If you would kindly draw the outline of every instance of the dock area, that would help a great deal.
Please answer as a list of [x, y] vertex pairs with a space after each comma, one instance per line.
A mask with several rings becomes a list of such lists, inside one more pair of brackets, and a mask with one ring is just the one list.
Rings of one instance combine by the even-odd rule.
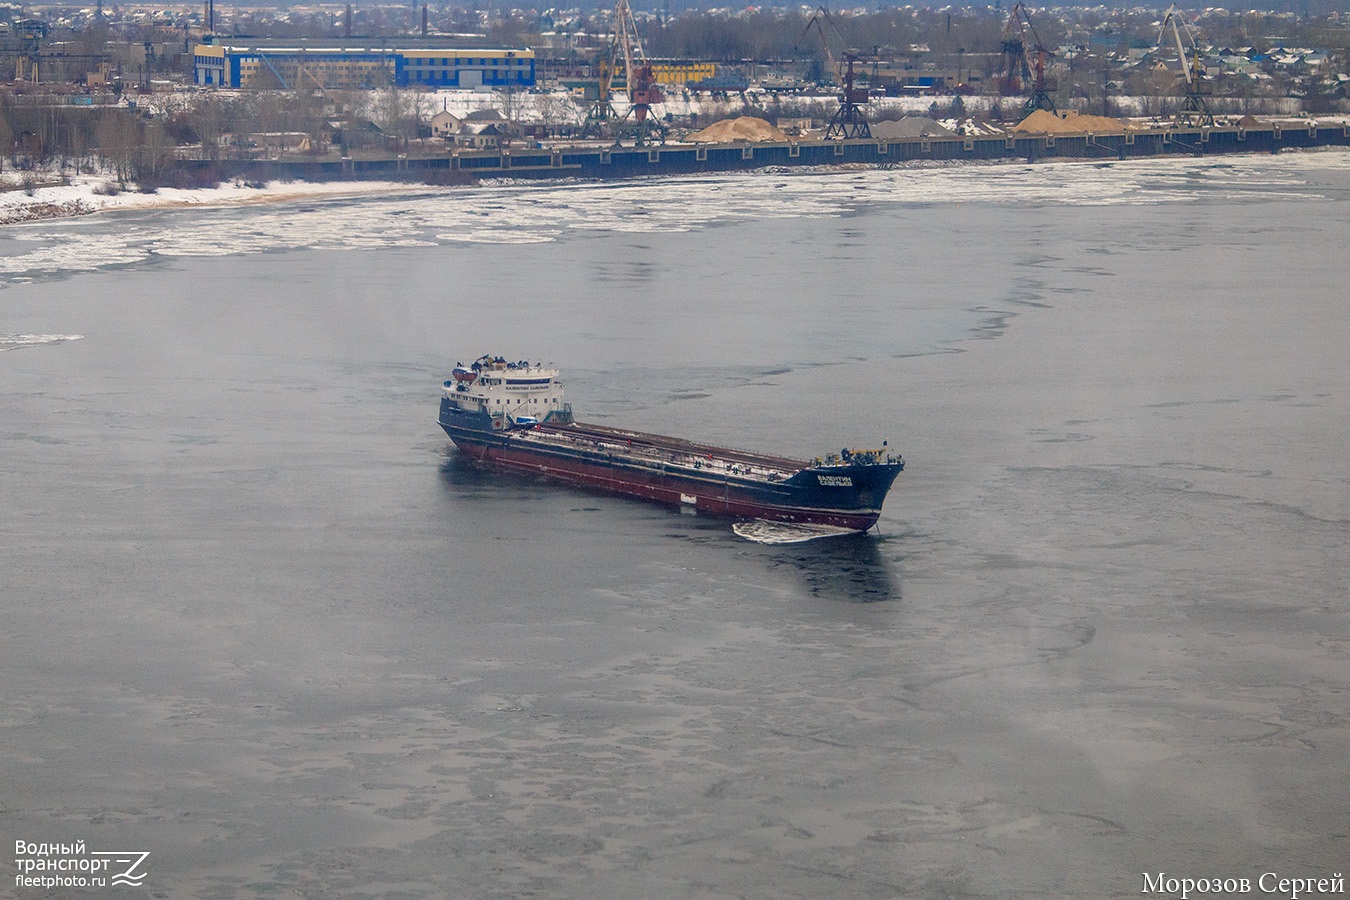
[[228, 176], [263, 179], [344, 180], [399, 178], [437, 183], [466, 183], [485, 178], [572, 178], [603, 179], [751, 170], [769, 167], [892, 166], [920, 161], [972, 161], [1062, 159], [1116, 160], [1173, 155], [1253, 153], [1350, 146], [1350, 125], [1310, 123], [1293, 128], [1280, 124], [1125, 129], [1108, 133], [1057, 134], [1015, 133], [986, 136], [930, 136], [882, 140], [873, 138], [713, 144], [660, 144], [642, 147], [553, 146], [468, 150], [418, 157], [407, 155], [317, 160], [300, 158], [215, 162], [226, 167]]

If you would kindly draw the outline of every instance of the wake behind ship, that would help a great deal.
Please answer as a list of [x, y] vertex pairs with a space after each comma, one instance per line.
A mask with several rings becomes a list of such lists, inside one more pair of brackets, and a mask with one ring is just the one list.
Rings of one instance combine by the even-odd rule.
[[875, 525], [888, 491], [904, 466], [903, 459], [887, 450], [844, 450], [809, 462], [697, 443], [674, 437], [642, 433], [574, 421], [556, 368], [484, 355], [470, 366], [458, 365], [443, 385], [439, 421], [459, 450], [476, 459], [585, 486], [730, 517], [806, 524], [864, 531]]

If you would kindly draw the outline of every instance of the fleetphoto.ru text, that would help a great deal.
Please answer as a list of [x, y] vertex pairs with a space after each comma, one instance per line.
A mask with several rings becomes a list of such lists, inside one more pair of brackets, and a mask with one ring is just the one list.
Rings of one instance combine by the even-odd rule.
[[83, 839], [72, 843], [47, 842], [37, 843], [18, 840], [15, 844], [15, 887], [47, 889], [69, 887], [141, 886], [147, 873], [142, 867], [149, 855], [149, 851], [89, 851]]

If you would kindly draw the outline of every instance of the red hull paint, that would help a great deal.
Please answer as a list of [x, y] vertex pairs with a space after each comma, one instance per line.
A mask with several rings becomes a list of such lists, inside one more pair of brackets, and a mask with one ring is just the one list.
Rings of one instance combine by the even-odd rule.
[[861, 531], [871, 528], [879, 517], [879, 510], [847, 511], [772, 505], [738, 496], [735, 483], [723, 484], [721, 490], [709, 490], [712, 485], [681, 477], [677, 473], [623, 469], [521, 450], [511, 446], [455, 440], [456, 445], [464, 452], [477, 459], [502, 465], [524, 472], [539, 474], [611, 492], [674, 505], [682, 503], [682, 496], [694, 496], [697, 511], [738, 518], [752, 518], [828, 525]]

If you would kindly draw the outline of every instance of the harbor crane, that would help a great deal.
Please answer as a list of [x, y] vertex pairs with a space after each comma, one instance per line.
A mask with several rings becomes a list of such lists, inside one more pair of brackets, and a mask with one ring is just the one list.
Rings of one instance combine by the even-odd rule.
[[1039, 109], [1058, 114], [1052, 95], [1057, 86], [1055, 80], [1045, 75], [1046, 59], [1053, 55], [1043, 44], [1031, 21], [1027, 8], [1020, 0], [1013, 7], [1003, 30], [1000, 92], [1005, 96], [1018, 94], [1023, 90], [1027, 90], [1027, 98], [1020, 113], [1024, 117]]
[[1171, 37], [1180, 63], [1185, 85], [1185, 96], [1175, 119], [1178, 124], [1205, 127], [1214, 125], [1214, 119], [1204, 95], [1212, 92], [1211, 86], [1205, 81], [1199, 48], [1189, 27], [1182, 21], [1190, 48], [1189, 57], [1177, 23], [1181, 16], [1180, 11], [1174, 4], [1167, 12], [1163, 20], [1157, 44], [1161, 51], [1170, 27]]
[[596, 78], [594, 82], [586, 82], [584, 88], [584, 99], [590, 102], [581, 132], [582, 139], [605, 136], [613, 130], [612, 124], [620, 119], [612, 104], [613, 54], [611, 45], [600, 56], [596, 62]]
[[[632, 118], [636, 147], [647, 145], [649, 133], [654, 127], [664, 139], [665, 129], [651, 117], [651, 107], [664, 101], [655, 79], [654, 68], [647, 59], [628, 0], [618, 0], [615, 10], [611, 40], [598, 62], [598, 79], [590, 110], [583, 126], [582, 137], [602, 135], [622, 125], [625, 120]], [[629, 102], [628, 110], [622, 118], [617, 115], [612, 104], [612, 89], [620, 58], [622, 58], [623, 78]]]
[[840, 88], [839, 105], [825, 132], [825, 139], [871, 138], [871, 131], [862, 107], [870, 101], [869, 89], [865, 88], [856, 88], [854, 66], [859, 57], [855, 51], [844, 49], [842, 62], [834, 57], [823, 22], [842, 40], [826, 9], [821, 5], [809, 18], [799, 40], [803, 40], [814, 29], [820, 41], [825, 59], [827, 70], [834, 78]]
[[644, 142], [645, 132], [651, 106], [662, 102], [663, 98], [655, 79], [653, 67], [647, 59], [628, 0], [617, 0], [615, 32], [624, 57], [625, 79], [629, 102], [629, 111], [640, 129], [639, 146]]

